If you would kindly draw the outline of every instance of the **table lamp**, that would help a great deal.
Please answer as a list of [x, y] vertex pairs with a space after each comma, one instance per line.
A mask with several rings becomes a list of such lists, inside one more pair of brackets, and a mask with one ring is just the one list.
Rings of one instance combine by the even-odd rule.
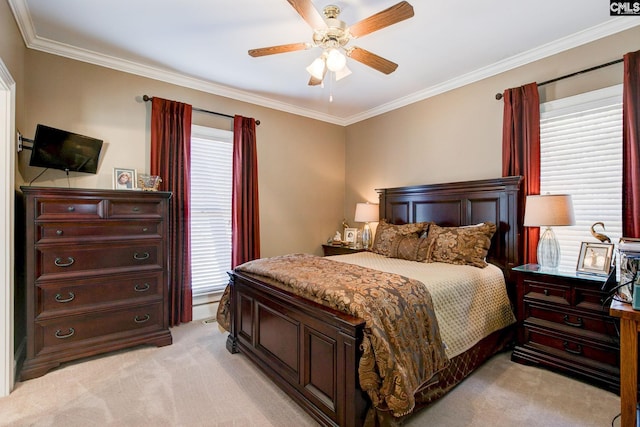
[[370, 249], [372, 242], [372, 233], [368, 222], [377, 222], [379, 219], [379, 204], [366, 203], [357, 203], [356, 206], [355, 216], [354, 218], [355, 222], [364, 222], [365, 224], [363, 229], [362, 238], [363, 247], [366, 249]]
[[538, 264], [547, 268], [558, 268], [560, 257], [560, 247], [554, 232], [550, 227], [555, 226], [563, 226], [574, 225], [575, 222], [571, 195], [562, 194], [558, 195], [547, 195], [530, 195], [526, 197], [526, 201], [524, 221], [524, 226], [535, 227], [546, 227], [540, 238], [537, 248], [537, 256]]

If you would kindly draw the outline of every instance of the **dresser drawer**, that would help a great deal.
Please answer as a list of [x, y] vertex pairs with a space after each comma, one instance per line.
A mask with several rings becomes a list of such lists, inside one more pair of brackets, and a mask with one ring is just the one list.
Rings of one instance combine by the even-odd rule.
[[58, 219], [98, 219], [104, 217], [104, 201], [101, 199], [82, 199], [48, 198], [46, 199], [37, 199], [35, 203], [35, 220]]
[[525, 326], [525, 335], [529, 343], [533, 343], [541, 345], [557, 350], [568, 358], [573, 358], [578, 357], [612, 366], [619, 366], [619, 349], [614, 344], [610, 344], [596, 340], [591, 340], [583, 337], [566, 334], [561, 334], [556, 331], [532, 326]]
[[156, 303], [134, 307], [128, 307], [116, 310], [99, 312], [93, 312], [75, 316], [68, 316], [48, 319], [44, 321], [36, 320], [34, 324], [35, 348], [36, 355], [51, 351], [60, 351], [67, 347], [76, 347], [80, 349], [89, 345], [91, 341], [109, 340], [116, 334], [121, 338], [134, 334], [142, 330], [146, 331], [163, 329], [164, 315], [162, 301]]
[[96, 270], [103, 270], [98, 272], [102, 275], [133, 269], [147, 270], [156, 268], [161, 270], [164, 266], [162, 241], [154, 242], [135, 242], [119, 244], [113, 243], [98, 245], [71, 245], [61, 246], [53, 245], [36, 247], [36, 279], [45, 279], [48, 275], [52, 279], [58, 276], [68, 276], [77, 279], [80, 275], [74, 274], [93, 270], [91, 274], [96, 274]]
[[590, 331], [610, 336], [615, 336], [617, 332], [615, 321], [610, 317], [604, 315], [600, 316], [596, 314], [588, 312], [583, 312], [576, 310], [570, 310], [549, 306], [540, 305], [533, 303], [527, 303], [525, 306], [524, 318], [528, 320], [533, 318], [550, 321], [557, 324], [559, 329], [570, 328], [574, 328], [577, 333], [580, 331]]
[[163, 214], [163, 205], [161, 201], [155, 200], [110, 200], [109, 203], [108, 214], [109, 218], [162, 218]]
[[574, 305], [580, 309], [593, 311], [595, 312], [608, 314], [609, 310], [608, 307], [603, 307], [604, 299], [607, 295], [597, 286], [587, 288], [577, 287], [574, 290]]
[[81, 310], [87, 310], [91, 307], [110, 305], [117, 303], [128, 303], [144, 299], [159, 299], [163, 298], [163, 272], [158, 272], [139, 275], [114, 275], [107, 277], [85, 279], [69, 281], [57, 281], [37, 283], [37, 301], [36, 314], [37, 318], [66, 314]]
[[114, 222], [102, 221], [104, 222], [68, 223], [55, 222], [49, 223], [40, 223], [36, 228], [36, 243], [45, 243], [62, 242], [70, 240], [78, 241], [83, 240], [93, 241], [98, 239], [103, 240], [129, 239], [142, 238], [161, 238], [163, 233], [162, 223], [151, 220], [138, 220], [140, 221], [122, 222]]
[[570, 286], [565, 285], [532, 280], [523, 280], [523, 292], [525, 301], [529, 300], [564, 305], [571, 305], [571, 290]]

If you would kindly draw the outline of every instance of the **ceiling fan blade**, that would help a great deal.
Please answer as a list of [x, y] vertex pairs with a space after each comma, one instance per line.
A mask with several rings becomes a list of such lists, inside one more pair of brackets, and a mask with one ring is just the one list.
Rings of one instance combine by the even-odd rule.
[[389, 74], [397, 70], [398, 64], [381, 57], [366, 50], [358, 47], [353, 47], [347, 51], [347, 55], [351, 58], [361, 63], [377, 70], [385, 74]]
[[412, 17], [414, 16], [414, 11], [412, 6], [406, 1], [403, 1], [391, 7], [360, 21], [349, 28], [349, 33], [354, 37], [361, 37], [368, 34], [394, 24]]
[[291, 5], [297, 12], [308, 24], [312, 29], [322, 29], [326, 28], [326, 24], [322, 16], [314, 6], [311, 0], [287, 0]]
[[248, 54], [253, 57], [258, 57], [268, 55], [284, 53], [296, 51], [303, 50], [310, 48], [312, 46], [308, 43], [294, 43], [292, 44], [281, 45], [262, 48], [252, 49], [248, 51]]

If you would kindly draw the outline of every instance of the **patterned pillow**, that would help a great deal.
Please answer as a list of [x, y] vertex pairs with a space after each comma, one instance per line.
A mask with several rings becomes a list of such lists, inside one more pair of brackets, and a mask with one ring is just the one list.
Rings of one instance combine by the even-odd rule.
[[440, 262], [461, 265], [470, 265], [483, 268], [487, 266], [486, 259], [491, 243], [491, 238], [496, 230], [496, 225], [490, 222], [470, 226], [454, 227], [441, 227], [434, 224], [430, 228], [427, 238], [428, 242], [427, 262]]
[[391, 242], [390, 253], [389, 257], [421, 262], [426, 260], [428, 247], [428, 240], [415, 234], [409, 235], [396, 235]]
[[390, 256], [391, 247], [391, 243], [395, 236], [400, 235], [408, 235], [415, 234], [416, 236], [427, 230], [430, 224], [429, 222], [425, 222], [397, 225], [390, 224], [384, 220], [381, 220], [377, 228], [373, 246], [371, 251], [386, 256]]

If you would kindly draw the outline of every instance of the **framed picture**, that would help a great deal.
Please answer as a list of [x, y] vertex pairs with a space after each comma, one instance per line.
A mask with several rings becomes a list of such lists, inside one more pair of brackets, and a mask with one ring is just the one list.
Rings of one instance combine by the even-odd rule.
[[613, 253], [614, 245], [609, 243], [582, 242], [578, 260], [577, 271], [587, 273], [602, 275], [607, 276], [611, 268], [611, 264]]
[[344, 233], [344, 242], [354, 245], [356, 244], [357, 239], [357, 235], [358, 229], [356, 228], [345, 228]]
[[121, 168], [114, 168], [113, 184], [113, 188], [116, 189], [132, 190], [136, 188], [137, 176], [135, 169]]

